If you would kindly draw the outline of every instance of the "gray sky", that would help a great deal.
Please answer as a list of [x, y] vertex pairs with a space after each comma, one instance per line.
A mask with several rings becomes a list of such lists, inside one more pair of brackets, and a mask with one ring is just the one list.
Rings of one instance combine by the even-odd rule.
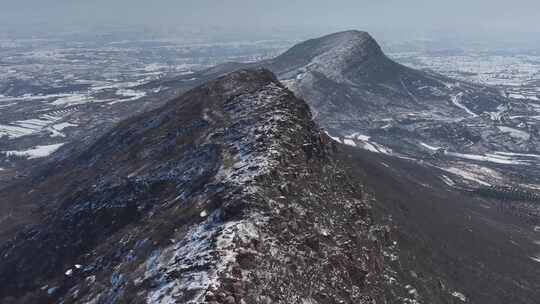
[[354, 28], [375, 31], [397, 32], [402, 31], [413, 31], [424, 32], [438, 30], [461, 33], [465, 32], [492, 33], [524, 32], [533, 33], [540, 33], [540, 1], [536, 0], [345, 0], [17, 0], [0, 0], [0, 27], [10, 25], [22, 28], [32, 25], [39, 24], [41, 28], [63, 28], [67, 30], [71, 27], [114, 26], [137, 25], [155, 27], [180, 27], [189, 25], [193, 28], [202, 27], [215, 27], [240, 31], [267, 31], [289, 28], [318, 29], [316, 30]]

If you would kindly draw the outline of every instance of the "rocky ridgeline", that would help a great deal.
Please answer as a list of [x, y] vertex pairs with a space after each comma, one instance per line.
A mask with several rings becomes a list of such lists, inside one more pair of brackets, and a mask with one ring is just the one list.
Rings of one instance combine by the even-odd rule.
[[372, 303], [384, 300], [385, 247], [392, 246], [389, 229], [373, 222], [367, 201], [360, 185], [350, 180], [339, 162], [333, 159], [337, 145], [315, 126], [307, 104], [285, 89], [268, 70], [241, 70], [195, 89], [155, 111], [123, 122], [86, 151], [45, 169], [49, 177], [30, 179], [34, 190], [29, 193], [7, 192], [10, 198], [25, 204], [41, 206], [38, 219], [20, 228], [20, 232], [0, 247], [3, 261], [0, 265], [0, 297], [3, 303], [353, 303]]

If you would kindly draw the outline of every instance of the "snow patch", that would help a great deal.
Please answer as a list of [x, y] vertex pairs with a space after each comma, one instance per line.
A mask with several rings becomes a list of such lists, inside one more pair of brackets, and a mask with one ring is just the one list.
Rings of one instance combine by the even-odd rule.
[[517, 153], [505, 152], [494, 152], [494, 154], [497, 154], [507, 156], [520, 156], [525, 157], [540, 158], [540, 155], [534, 154]]
[[452, 179], [445, 175], [442, 175], [442, 179], [446, 184], [450, 186], [454, 186], [456, 185], [454, 181]]
[[497, 126], [497, 127], [501, 132], [506, 133], [515, 138], [520, 139], [526, 141], [530, 139], [530, 134], [524, 131], [509, 127], [503, 126]]
[[374, 142], [364, 142], [363, 144], [363, 148], [370, 151], [374, 152], [379, 153], [390, 155], [392, 154], [392, 150], [386, 147], [381, 145]]
[[451, 295], [459, 299], [460, 301], [465, 302], [467, 301], [467, 299], [465, 295], [464, 294], [457, 291], [453, 291]]
[[6, 125], [0, 125], [0, 137], [7, 136], [5, 137], [12, 138], [17, 138], [30, 135], [36, 133], [35, 130], [16, 126]]
[[65, 129], [65, 128], [78, 126], [79, 125], [70, 123], [66, 122], [63, 122], [65, 123], [61, 123], [53, 125], [52, 128], [53, 128], [58, 131], [61, 131]]
[[28, 150], [16, 151], [2, 151], [8, 156], [17, 156], [28, 157], [28, 159], [33, 159], [46, 157], [52, 154], [65, 144], [66, 143], [61, 143], [59, 144], [37, 146], [33, 148]]
[[57, 122], [62, 117], [49, 115], [43, 115], [38, 118], [18, 121], [12, 122], [8, 125], [0, 125], [0, 137], [5, 136], [12, 139], [37, 134], [49, 128], [53, 124]]
[[[238, 242], [247, 243], [254, 239], [259, 238], [259, 230], [253, 222], [263, 225], [266, 221], [262, 218], [257, 219], [234, 221], [225, 223], [220, 221], [219, 211], [215, 211], [203, 222], [191, 228], [180, 242], [161, 250], [156, 250], [147, 260], [142, 267], [146, 267], [145, 275], [143, 280], [153, 280], [157, 285], [147, 296], [147, 303], [171, 304], [176, 303], [175, 299], [187, 291], [194, 294], [194, 303], [201, 303], [204, 299], [204, 292], [209, 289], [219, 288], [220, 282], [220, 276], [229, 273], [231, 265], [235, 263], [237, 255], [236, 246]], [[169, 279], [168, 273], [181, 273], [180, 278]]]
[[519, 99], [526, 99], [533, 100], [537, 101], [540, 100], [536, 95], [525, 95], [521, 93], [514, 93], [516, 92], [508, 94], [509, 99], [510, 98]]
[[342, 142], [339, 137], [334, 137], [330, 135], [327, 133], [328, 136], [333, 140], [339, 143], [343, 143]]
[[467, 154], [452, 152], [445, 152], [445, 155], [466, 159], [479, 161], [490, 162], [499, 164], [518, 165], [526, 165], [530, 163], [522, 160], [516, 160], [510, 157], [498, 154], [489, 154], [481, 155]]
[[467, 180], [472, 181], [484, 186], [490, 186], [492, 185], [488, 183], [483, 180], [482, 181], [483, 176], [467, 171], [458, 168], [452, 167], [448, 168], [443, 168], [443, 170], [454, 174], [462, 177]]
[[133, 90], [131, 89], [118, 89], [116, 93], [116, 95], [123, 97], [127, 97], [125, 98], [116, 100], [108, 103], [110, 105], [117, 104], [117, 103], [133, 101], [140, 99], [146, 96], [147, 94], [146, 92]]
[[83, 104], [92, 101], [92, 99], [90, 96], [83, 94], [73, 94], [67, 96], [56, 99], [55, 101], [50, 104], [55, 105], [63, 105], [61, 106], [72, 105]]
[[63, 122], [65, 123], [56, 124], [46, 128], [47, 131], [51, 132], [51, 137], [66, 137], [64, 133], [60, 132], [65, 129], [65, 128], [79, 126], [75, 124], [69, 124], [71, 123]]
[[473, 117], [477, 117], [479, 115], [477, 115], [461, 103], [462, 97], [463, 97], [463, 93], [462, 92], [455, 95], [452, 95], [451, 98], [452, 103], [456, 106], [467, 112], [467, 113]]
[[370, 136], [359, 134], [355, 136], [357, 137], [356, 138], [359, 140], [364, 141], [368, 141], [370, 140]]
[[540, 255], [533, 257], [529, 257], [534, 261], [540, 263]]
[[344, 139], [343, 143], [346, 145], [347, 145], [355, 147], [357, 146], [354, 140], [350, 139]]
[[429, 149], [430, 150], [436, 151], [441, 149], [441, 147], [432, 146], [422, 142], [419, 144], [424, 147]]

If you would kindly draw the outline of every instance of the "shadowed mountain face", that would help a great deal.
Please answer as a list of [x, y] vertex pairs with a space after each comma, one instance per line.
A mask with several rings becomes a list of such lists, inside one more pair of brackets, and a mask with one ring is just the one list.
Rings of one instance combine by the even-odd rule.
[[[366, 192], [375, 194], [374, 215], [390, 218], [398, 245], [395, 258], [386, 265], [394, 271], [390, 276], [395, 277], [396, 283], [417, 296], [418, 303], [476, 303], [480, 304], [537, 303], [540, 296], [540, 268], [537, 260], [539, 233], [531, 223], [506, 211], [510, 202], [487, 199], [449, 187], [440, 177], [444, 172], [426, 163], [422, 164], [413, 161], [361, 150], [353, 147], [343, 147], [337, 157], [347, 165], [349, 175], [363, 182]], [[452, 294], [453, 300], [442, 298], [443, 294]]]

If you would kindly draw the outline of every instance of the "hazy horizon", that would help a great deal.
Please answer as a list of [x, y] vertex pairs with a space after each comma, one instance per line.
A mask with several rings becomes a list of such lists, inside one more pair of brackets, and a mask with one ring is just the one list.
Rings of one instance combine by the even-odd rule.
[[412, 0], [405, 3], [396, 0], [366, 1], [341, 0], [337, 1], [307, 0], [285, 1], [235, 0], [231, 1], [215, 0], [182, 1], [166, 0], [145, 1], [139, 0], [96, 0], [91, 2], [76, 0], [24, 0], [3, 4], [0, 14], [0, 28], [5, 31], [32, 33], [38, 35], [84, 30], [89, 31], [105, 31], [117, 28], [127, 28], [140, 31], [145, 30], [179, 33], [186, 32], [217, 37], [228, 35], [270, 38], [274, 36], [300, 38], [349, 29], [365, 30], [385, 39], [417, 39], [439, 37], [462, 37], [490, 41], [515, 42], [519, 44], [530, 43], [540, 31], [540, 2], [529, 0], [515, 0], [511, 5], [501, 0], [479, 0], [474, 2], [459, 0], [450, 2], [418, 0]]

